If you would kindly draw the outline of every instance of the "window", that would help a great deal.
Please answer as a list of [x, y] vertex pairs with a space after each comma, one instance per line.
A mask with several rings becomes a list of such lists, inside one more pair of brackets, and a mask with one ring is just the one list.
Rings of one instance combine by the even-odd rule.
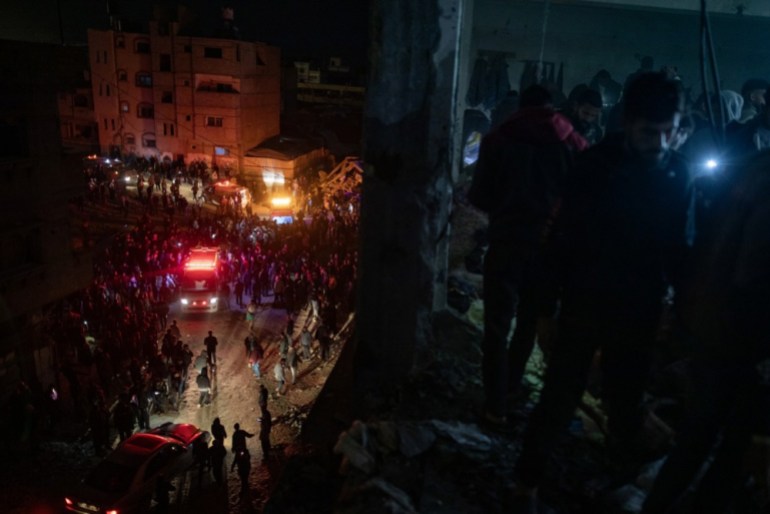
[[183, 49], [184, 53], [191, 53], [191, 45], [184, 45]]
[[134, 49], [136, 53], [149, 54], [150, 52], [150, 43], [148, 39], [137, 39], [134, 43]]
[[217, 117], [207, 116], [206, 119], [206, 126], [213, 127], [222, 127], [223, 125], [223, 118], [221, 117]]
[[111, 92], [110, 85], [108, 84], [105, 85], [106, 96], [111, 96]]
[[141, 87], [152, 87], [153, 83], [152, 77], [151, 73], [145, 72], [136, 72], [136, 86]]
[[125, 143], [128, 145], [135, 145], [136, 143], [135, 137], [133, 133], [128, 133], [124, 135]]
[[153, 133], [145, 133], [142, 137], [142, 143], [144, 147], [153, 148], [157, 147], [156, 146], [155, 134]]
[[163, 135], [166, 136], [174, 136], [175, 134], [175, 128], [173, 123], [164, 123], [163, 126]]
[[111, 128], [114, 132], [115, 128], [115, 119], [111, 119]]
[[175, 136], [175, 126], [174, 124], [170, 124], [170, 134], [171, 136]]
[[73, 99], [73, 103], [75, 107], [88, 107], [88, 99], [86, 95], [80, 94], [76, 94]]
[[221, 48], [209, 47], [205, 47], [204, 50], [204, 57], [209, 58], [217, 58], [221, 59], [223, 55], [222, 50]]
[[108, 120], [106, 117], [104, 120], [104, 130], [106, 131], [108, 128]]
[[121, 112], [125, 113], [129, 112], [130, 108], [129, 107], [129, 103], [126, 101], [122, 101], [120, 104], [120, 108]]
[[117, 74], [118, 76], [118, 80], [121, 81], [127, 81], [127, 71], [125, 70], [118, 70]]
[[166, 72], [171, 71], [171, 58], [170, 54], [161, 54], [160, 57], [160, 71], [162, 71]]
[[151, 104], [147, 103], [140, 103], [137, 107], [137, 117], [142, 118], [154, 118], [154, 108]]
[[107, 51], [103, 51], [103, 61], [106, 65], [107, 61]]
[[103, 94], [103, 85], [101, 82], [99, 85], [99, 96], [102, 96]]
[[115, 46], [118, 48], [125, 48], [125, 40], [123, 36], [117, 36], [115, 42]]
[[190, 116], [189, 114], [185, 116], [186, 121], [189, 121], [187, 122], [191, 121], [191, 114]]
[[218, 156], [228, 156], [231, 154], [230, 153], [229, 149], [222, 147], [215, 147], [215, 155]]
[[163, 91], [161, 94], [161, 103], [173, 103], [173, 95], [171, 91]]

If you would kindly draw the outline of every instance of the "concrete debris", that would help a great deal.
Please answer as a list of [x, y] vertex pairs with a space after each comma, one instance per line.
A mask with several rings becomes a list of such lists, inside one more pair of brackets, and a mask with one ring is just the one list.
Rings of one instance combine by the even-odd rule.
[[397, 427], [400, 443], [400, 451], [406, 458], [411, 458], [421, 454], [426, 451], [433, 445], [437, 438], [436, 433], [429, 427], [427, 427], [423, 424], [420, 425], [408, 423], [396, 425]]
[[379, 477], [375, 477], [348, 491], [345, 495], [344, 501], [337, 505], [335, 512], [339, 514], [365, 513], [370, 514], [417, 514], [418, 512], [408, 494], [393, 484]]
[[492, 443], [489, 437], [481, 433], [476, 425], [471, 425], [459, 422], [448, 423], [434, 419], [431, 423], [441, 435], [448, 437], [466, 449], [484, 452], [488, 451], [491, 447]]
[[349, 430], [341, 433], [334, 448], [334, 453], [343, 456], [342, 471], [344, 475], [348, 466], [352, 466], [366, 473], [372, 473], [375, 468], [375, 464], [374, 457], [366, 450], [368, 439], [367, 428], [365, 424], [359, 421], [355, 421]]

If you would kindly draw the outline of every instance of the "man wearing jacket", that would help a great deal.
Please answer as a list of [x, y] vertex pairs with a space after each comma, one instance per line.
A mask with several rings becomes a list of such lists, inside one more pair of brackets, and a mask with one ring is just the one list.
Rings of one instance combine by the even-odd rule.
[[624, 110], [624, 132], [610, 136], [578, 157], [544, 259], [553, 279], [554, 295], [560, 299], [558, 338], [551, 352], [540, 401], [530, 418], [516, 470], [517, 488], [514, 503], [523, 512], [534, 512], [535, 492], [545, 476], [548, 459], [559, 437], [566, 428], [582, 396], [596, 350], [601, 348], [602, 399], [607, 411], [611, 446], [620, 450], [641, 449], [639, 436], [643, 423], [642, 399], [651, 364], [652, 350], [667, 289], [678, 284], [686, 252], [686, 227], [688, 203], [687, 170], [683, 158], [670, 149], [684, 105], [680, 85], [659, 72], [640, 75], [628, 88]]
[[[517, 390], [534, 343], [536, 316], [532, 279], [533, 267], [547, 219], [557, 207], [573, 153], [585, 149], [588, 145], [564, 116], [553, 111], [550, 93], [537, 84], [523, 91], [520, 98], [520, 109], [483, 138], [478, 161], [468, 198], [473, 205], [489, 215], [489, 247], [484, 260], [484, 325], [482, 371], [485, 396], [483, 419], [496, 425], [506, 423], [506, 400], [509, 393]], [[518, 316], [516, 330], [510, 345], [508, 336], [514, 314]]]

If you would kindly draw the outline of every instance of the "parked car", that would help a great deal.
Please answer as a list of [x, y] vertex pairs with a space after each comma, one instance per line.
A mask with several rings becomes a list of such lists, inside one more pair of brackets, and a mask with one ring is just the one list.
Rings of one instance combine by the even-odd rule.
[[207, 445], [211, 435], [206, 431], [202, 431], [192, 424], [177, 424], [167, 423], [155, 429], [130, 436], [91, 471], [73, 494], [64, 497], [66, 511], [81, 514], [124, 514], [149, 512], [152, 497], [154, 493], [157, 480], [161, 474], [168, 481], [191, 467], [193, 463], [193, 444], [205, 441]]

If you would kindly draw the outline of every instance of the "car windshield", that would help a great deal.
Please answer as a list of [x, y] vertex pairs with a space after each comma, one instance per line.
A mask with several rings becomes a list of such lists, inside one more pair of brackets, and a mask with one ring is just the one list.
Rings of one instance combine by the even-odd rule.
[[107, 460], [101, 462], [89, 475], [85, 481], [86, 484], [99, 490], [108, 493], [122, 493], [128, 490], [135, 474], [136, 469]]

